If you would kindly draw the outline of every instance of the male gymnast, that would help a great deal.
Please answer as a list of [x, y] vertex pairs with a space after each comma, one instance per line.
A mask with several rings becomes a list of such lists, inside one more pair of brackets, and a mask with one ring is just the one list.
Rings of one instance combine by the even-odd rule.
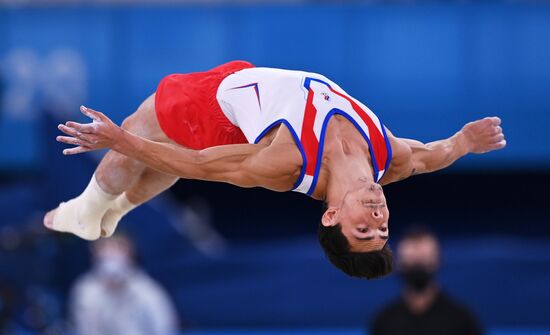
[[382, 186], [414, 175], [443, 169], [467, 153], [483, 153], [502, 148], [506, 145], [499, 117], [489, 117], [469, 123], [449, 138], [425, 144], [415, 140], [395, 137], [373, 112], [326, 77], [315, 73], [256, 67], [245, 61], [232, 61], [205, 72], [169, 75], [161, 81], [155, 94], [151, 95], [119, 127], [103, 114], [83, 106], [80, 111], [92, 119], [93, 123], [81, 124], [70, 121], [58, 128], [68, 136], [58, 136], [56, 140], [76, 146], [63, 151], [66, 156], [106, 148], [111, 149], [102, 160], [83, 193], [47, 213], [44, 219], [45, 226], [52, 230], [71, 233], [88, 240], [111, 236], [121, 218], [131, 210], [167, 189], [180, 178], [224, 182], [247, 188], [257, 186], [280, 192], [293, 190], [323, 201], [326, 207], [319, 226], [319, 240], [330, 262], [349, 275], [371, 279], [383, 276], [392, 271], [392, 256], [387, 242], [389, 235], [389, 213]]

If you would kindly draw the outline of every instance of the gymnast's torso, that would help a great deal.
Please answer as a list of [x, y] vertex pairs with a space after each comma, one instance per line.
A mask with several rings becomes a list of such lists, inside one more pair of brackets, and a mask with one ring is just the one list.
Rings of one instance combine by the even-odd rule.
[[389, 168], [392, 156], [392, 150], [389, 137], [383, 124], [378, 116], [360, 102], [349, 95], [338, 85], [326, 77], [316, 73], [268, 68], [247, 68], [230, 75], [223, 80], [217, 90], [217, 99], [225, 116], [234, 125], [240, 128], [249, 143], [260, 143], [267, 135], [271, 137], [274, 131], [283, 124], [292, 137], [302, 157], [303, 164], [298, 178], [297, 178], [292, 190], [312, 196], [319, 178], [329, 122], [333, 116], [338, 115], [337, 119], [347, 124], [352, 132], [363, 139], [372, 165], [375, 180], [379, 182]]

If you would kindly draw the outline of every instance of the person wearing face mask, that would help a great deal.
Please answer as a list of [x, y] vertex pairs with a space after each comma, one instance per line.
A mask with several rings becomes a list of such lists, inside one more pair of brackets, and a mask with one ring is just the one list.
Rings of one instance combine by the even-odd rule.
[[436, 275], [440, 267], [440, 261], [439, 243], [435, 235], [425, 228], [421, 227], [413, 227], [403, 236], [398, 245], [397, 252], [397, 261], [398, 273], [403, 284], [403, 289], [399, 299], [385, 307], [374, 319], [370, 326], [370, 335], [443, 335], [481, 335], [483, 332], [476, 318], [467, 308], [456, 302], [444, 292], [437, 280]]
[[132, 243], [126, 236], [115, 236], [111, 238], [99, 240], [92, 245], [92, 252], [93, 266], [91, 270], [78, 279], [71, 292], [70, 307], [71, 317], [78, 335], [171, 335], [177, 333], [177, 320], [175, 308], [164, 290], [135, 263]]

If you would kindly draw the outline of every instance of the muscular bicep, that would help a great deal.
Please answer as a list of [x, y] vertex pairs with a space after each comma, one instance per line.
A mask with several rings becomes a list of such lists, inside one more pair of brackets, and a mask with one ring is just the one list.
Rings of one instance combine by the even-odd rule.
[[433, 153], [429, 146], [417, 140], [402, 138], [399, 139], [408, 146], [410, 151], [410, 163], [411, 175], [419, 174], [429, 172], [430, 161], [433, 157]]
[[213, 147], [198, 151], [196, 155], [195, 171], [191, 177], [195, 179], [218, 181], [225, 181], [231, 174], [241, 171], [243, 166], [249, 157], [256, 155], [260, 150], [259, 146], [252, 144], [237, 144], [233, 145], [225, 145]]
[[426, 166], [421, 153], [424, 149], [424, 145], [422, 142], [414, 140], [395, 137], [388, 129], [386, 129], [391, 143], [393, 155], [390, 167], [381, 182], [382, 185], [402, 180], [414, 175], [426, 172]]
[[[223, 146], [206, 149], [200, 153], [201, 166], [203, 167], [202, 175], [200, 179], [230, 183], [242, 187], [253, 187], [258, 186], [277, 191], [287, 191], [292, 184], [294, 172], [299, 170], [300, 161], [293, 155], [291, 150], [296, 148], [287, 147], [283, 144], [272, 144], [268, 146], [262, 146], [251, 144], [243, 144], [242, 147]], [[223, 153], [228, 151], [234, 151], [229, 155]]]
[[414, 175], [432, 172], [440, 168], [441, 162], [446, 160], [447, 151], [441, 148], [445, 144], [432, 142], [426, 144], [418, 140], [403, 138], [396, 138], [397, 141], [401, 147], [398, 151], [402, 153], [402, 166], [401, 177], [406, 178]]

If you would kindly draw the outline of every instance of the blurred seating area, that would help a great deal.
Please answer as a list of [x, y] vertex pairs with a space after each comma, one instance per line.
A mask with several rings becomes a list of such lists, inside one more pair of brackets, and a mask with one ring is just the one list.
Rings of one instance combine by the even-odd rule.
[[[152, 7], [148, 1], [52, 1], [0, 0], [0, 282], [0, 335], [80, 335], [73, 306], [75, 285], [97, 265], [90, 253], [91, 244], [68, 235], [48, 233], [42, 226], [43, 213], [84, 189], [102, 153], [67, 158], [60, 153], [64, 146], [55, 141], [57, 123], [80, 117], [77, 106], [84, 104], [102, 111], [119, 123], [155, 90], [158, 81], [168, 73], [200, 71], [232, 59], [246, 59], [257, 65], [308, 70], [325, 74], [380, 115], [395, 135], [429, 141], [454, 134], [465, 122], [489, 115], [501, 116], [509, 147], [499, 153], [468, 157], [446, 172], [418, 177], [385, 188], [391, 213], [392, 248], [410, 225], [428, 225], [441, 241], [441, 270], [437, 278], [446, 292], [469, 308], [489, 335], [550, 335], [550, 219], [550, 145], [547, 137], [550, 120], [550, 5], [541, 2], [497, 1], [468, 1], [457, 3], [398, 1], [238, 1], [164, 1]], [[383, 280], [363, 281], [346, 277], [326, 261], [315, 237], [322, 204], [298, 194], [279, 194], [257, 189], [245, 190], [226, 185], [181, 180], [171, 191], [130, 213], [120, 225], [135, 247], [134, 262], [154, 289], [165, 292], [176, 313], [177, 330], [186, 334], [364, 334], [382, 307], [399, 296], [403, 282], [396, 273]]]
[[[175, 233], [164, 225], [157, 229], [163, 232], [145, 240], [142, 233], [138, 233], [139, 258], [142, 265], [167, 291], [176, 304], [182, 331], [188, 330], [192, 334], [222, 334], [255, 333], [261, 331], [272, 335], [285, 330], [290, 334], [317, 334], [318, 332], [359, 334], [385, 304], [397, 298], [401, 280], [396, 274], [379, 281], [363, 281], [346, 278], [330, 266], [324, 258], [313, 236], [291, 237], [281, 240], [239, 243], [234, 242], [223, 255], [213, 258], [191, 248], [185, 240], [173, 237]], [[468, 238], [448, 237], [442, 240], [443, 268], [438, 278], [447, 292], [472, 309], [479, 317], [489, 334], [545, 334], [541, 331], [549, 327], [545, 307], [550, 298], [546, 285], [549, 279], [548, 268], [550, 249], [546, 239], [522, 238], [507, 236]], [[70, 237], [45, 235], [38, 233], [17, 246], [2, 245], [0, 260], [2, 267], [2, 313], [5, 326], [19, 331], [6, 334], [72, 334], [73, 325], [68, 302], [71, 287], [89, 266], [88, 249], [85, 243]], [[137, 221], [128, 219], [125, 226], [136, 225]]]

